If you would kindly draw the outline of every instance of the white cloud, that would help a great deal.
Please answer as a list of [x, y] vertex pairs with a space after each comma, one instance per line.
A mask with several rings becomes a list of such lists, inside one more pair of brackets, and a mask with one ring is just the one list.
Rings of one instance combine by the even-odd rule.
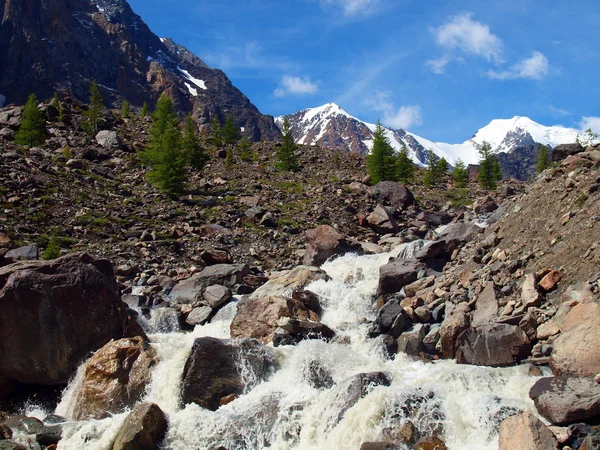
[[562, 115], [569, 116], [570, 114], [570, 112], [564, 109], [555, 107], [556, 106], [551, 105], [550, 104], [549, 109], [558, 115]]
[[579, 125], [580, 129], [584, 131], [590, 129], [592, 130], [592, 132], [600, 134], [600, 117], [584, 116], [580, 122]]
[[414, 125], [419, 125], [422, 123], [420, 106], [414, 105], [407, 105], [396, 108], [390, 99], [393, 94], [389, 91], [377, 91], [372, 99], [365, 103], [372, 109], [383, 114], [381, 120], [384, 125], [394, 129], [407, 129]]
[[503, 45], [502, 40], [491, 32], [489, 26], [472, 19], [472, 13], [464, 13], [452, 17], [448, 22], [437, 28], [433, 29], [437, 43], [441, 46], [449, 50], [458, 50], [465, 53], [483, 57], [489, 61], [493, 60], [497, 62], [502, 62], [502, 53]]
[[277, 97], [283, 97], [291, 95], [300, 96], [313, 94], [318, 91], [318, 84], [312, 82], [309, 77], [300, 78], [300, 77], [286, 75], [281, 80], [278, 87], [275, 89], [274, 94]]
[[450, 58], [447, 56], [443, 56], [442, 58], [429, 60], [425, 63], [433, 72], [437, 74], [441, 74], [444, 73], [445, 68], [448, 63], [450, 62]]
[[541, 80], [547, 75], [549, 68], [549, 60], [541, 53], [536, 51], [528, 58], [522, 60], [505, 71], [495, 71], [491, 70], [486, 73], [492, 78], [501, 80], [512, 79], [528, 79]]
[[381, 0], [320, 0], [322, 5], [327, 6], [332, 6], [337, 7], [342, 9], [344, 16], [348, 17], [352, 17], [356, 16], [360, 14], [365, 14], [367, 15], [373, 13], [375, 8], [377, 7]]

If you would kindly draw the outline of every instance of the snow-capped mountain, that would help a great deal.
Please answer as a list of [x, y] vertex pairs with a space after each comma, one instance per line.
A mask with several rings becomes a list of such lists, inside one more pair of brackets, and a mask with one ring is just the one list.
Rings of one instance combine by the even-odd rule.
[[[559, 144], [575, 142], [579, 130], [557, 126], [546, 126], [539, 124], [528, 118], [516, 116], [511, 119], [496, 119], [477, 131], [471, 138], [460, 144], [452, 144], [432, 141], [404, 130], [386, 128], [386, 134], [393, 148], [398, 151], [404, 143], [409, 150], [413, 161], [422, 166], [425, 162], [425, 150], [430, 149], [437, 155], [444, 158], [453, 165], [459, 159], [468, 164], [477, 164], [479, 158], [478, 149], [484, 141], [488, 142], [495, 152], [510, 153], [523, 148], [533, 149], [536, 143], [554, 147]], [[285, 116], [288, 120], [297, 143], [326, 147], [365, 154], [371, 149], [375, 124], [366, 123], [352, 116], [333, 102], [322, 106], [308, 109], [292, 114], [276, 118], [276, 122], [280, 127]]]

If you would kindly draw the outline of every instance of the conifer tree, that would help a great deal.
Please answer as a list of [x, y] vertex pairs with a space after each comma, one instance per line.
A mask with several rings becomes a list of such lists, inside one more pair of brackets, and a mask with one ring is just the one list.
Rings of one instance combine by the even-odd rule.
[[246, 136], [243, 136], [240, 141], [238, 145], [238, 152], [240, 160], [245, 161], [247, 162], [252, 160], [251, 146], [251, 142], [249, 140]]
[[439, 160], [436, 154], [431, 150], [429, 149], [425, 151], [426, 157], [426, 165], [424, 177], [423, 182], [426, 187], [430, 187], [436, 185], [440, 180], [440, 171]]
[[223, 143], [228, 146], [234, 145], [240, 140], [240, 135], [239, 131], [234, 122], [232, 115], [228, 115], [226, 119], [225, 123], [222, 129], [222, 133]]
[[547, 146], [541, 145], [538, 153], [538, 157], [537, 161], [536, 168], [537, 173], [540, 173], [549, 168], [551, 164], [551, 160], [549, 152]]
[[190, 114], [184, 119], [182, 142], [182, 150], [187, 153], [190, 166], [198, 170], [202, 170], [209, 158], [204, 148], [196, 131], [197, 127], [195, 122]]
[[220, 120], [216, 113], [211, 120], [211, 129], [210, 134], [207, 140], [212, 147], [216, 149], [223, 147], [223, 138]]
[[398, 153], [396, 159], [396, 177], [399, 182], [406, 183], [412, 182], [414, 178], [414, 174], [415, 166], [410, 158], [408, 149], [403, 142], [401, 150]]
[[128, 101], [126, 100], [122, 103], [121, 116], [123, 118], [129, 118], [130, 114], [130, 105]]
[[231, 146], [228, 146], [226, 150], [225, 165], [228, 168], [232, 168], [234, 164], [234, 160], [233, 149]]
[[495, 189], [497, 185], [497, 181], [501, 179], [501, 168], [498, 160], [496, 156], [492, 151], [490, 144], [484, 141], [478, 150], [480, 155], [478, 179], [481, 188], [487, 190]]
[[445, 175], [449, 169], [449, 164], [444, 157], [443, 157], [438, 160], [437, 165], [438, 176], [441, 177]]
[[83, 113], [87, 117], [87, 121], [85, 125], [87, 129], [90, 133], [94, 135], [98, 132], [99, 124], [102, 118], [104, 107], [103, 99], [99, 90], [96, 80], [93, 80], [90, 89], [90, 102], [88, 106], [88, 110]]
[[453, 175], [452, 173], [454, 185], [457, 188], [463, 188], [467, 186], [469, 180], [468, 173], [466, 167], [464, 163], [461, 159], [458, 159], [455, 165]]
[[45, 123], [45, 116], [43, 112], [38, 109], [38, 101], [35, 94], [30, 94], [27, 102], [24, 107], [19, 128], [15, 136], [14, 142], [21, 145], [25, 145], [30, 147], [43, 144], [46, 136]]
[[282, 142], [278, 147], [276, 151], [276, 157], [277, 161], [275, 166], [277, 170], [288, 171], [295, 171], [299, 168], [298, 157], [296, 154], [296, 146], [287, 118], [284, 121], [282, 129]]
[[144, 118], [147, 116], [148, 112], [148, 103], [146, 102], [144, 102], [142, 106], [142, 108], [140, 114], [141, 117]]
[[371, 152], [368, 157], [367, 162], [367, 168], [373, 184], [389, 180], [396, 181], [397, 178], [396, 173], [395, 155], [389, 141], [385, 135], [385, 130], [379, 120], [376, 126], [373, 138], [373, 144]]
[[158, 188], [170, 194], [179, 194], [183, 191], [186, 180], [186, 173], [185, 168], [189, 157], [182, 147], [182, 138], [179, 127], [179, 121], [171, 100], [163, 94], [157, 102], [156, 109], [152, 116], [152, 125], [149, 131], [149, 139], [148, 144], [141, 154], [141, 159], [144, 164], [148, 165], [151, 169], [147, 176], [149, 182]]

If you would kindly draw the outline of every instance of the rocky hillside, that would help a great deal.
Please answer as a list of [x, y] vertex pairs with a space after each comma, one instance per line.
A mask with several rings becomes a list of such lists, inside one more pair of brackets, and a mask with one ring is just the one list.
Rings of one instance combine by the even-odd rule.
[[30, 93], [36, 93], [39, 98], [50, 98], [56, 91], [62, 96], [70, 96], [82, 102], [88, 102], [91, 80], [96, 79], [108, 105], [118, 107], [125, 99], [138, 108], [147, 101], [152, 107], [162, 93], [168, 94], [182, 114], [192, 112], [199, 124], [207, 126], [214, 115], [220, 116], [221, 122], [231, 113], [236, 123], [252, 141], [277, 139], [279, 132], [271, 117], [262, 115], [243, 93], [236, 89], [222, 71], [208, 67], [202, 60], [169, 39], [159, 39], [133, 11], [125, 0], [71, 0], [60, 2], [49, 0], [0, 0], [0, 104], [8, 103], [23, 104]]

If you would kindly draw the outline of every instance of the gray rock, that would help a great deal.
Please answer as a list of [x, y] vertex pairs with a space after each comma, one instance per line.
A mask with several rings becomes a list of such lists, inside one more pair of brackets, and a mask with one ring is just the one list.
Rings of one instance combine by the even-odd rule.
[[399, 292], [403, 287], [417, 280], [419, 272], [426, 269], [426, 266], [422, 263], [412, 260], [395, 260], [380, 267], [379, 274], [379, 279], [377, 291], [377, 295]]
[[392, 233], [396, 233], [398, 229], [396, 222], [393, 216], [386, 208], [381, 205], [377, 205], [375, 209], [367, 218], [367, 222], [369, 225], [375, 232], [383, 234]]
[[415, 324], [411, 329], [401, 334], [397, 340], [398, 348], [398, 353], [405, 353], [411, 356], [418, 356], [423, 349], [422, 344], [426, 334], [426, 326], [423, 324]]
[[535, 274], [531, 273], [526, 276], [521, 288], [521, 301], [524, 308], [535, 307], [540, 307], [542, 300], [542, 296], [538, 290], [537, 286], [538, 286], [537, 280]]
[[107, 148], [119, 149], [122, 145], [121, 141], [116, 131], [102, 130], [96, 136], [96, 142], [101, 146]]
[[552, 153], [552, 161], [555, 162], [560, 161], [564, 159], [568, 156], [577, 154], [583, 152], [585, 149], [578, 143], [573, 143], [571, 144], [560, 144], [553, 148]]
[[374, 186], [370, 191], [371, 196], [382, 204], [397, 208], [406, 208], [414, 203], [414, 196], [405, 185], [392, 181], [383, 181]]
[[538, 380], [530, 389], [529, 396], [534, 402], [539, 413], [556, 425], [566, 425], [578, 422], [582, 422], [600, 415], [600, 385], [590, 378], [576, 377], [546, 377]]
[[186, 318], [186, 323], [191, 326], [201, 325], [205, 323], [208, 319], [212, 313], [212, 308], [208, 306], [201, 306], [195, 308], [190, 312]]
[[486, 284], [486, 286], [476, 301], [475, 308], [472, 318], [472, 326], [480, 326], [491, 322], [497, 318], [499, 308], [494, 286], [494, 283], [491, 281]]
[[203, 294], [206, 288], [215, 284], [231, 287], [242, 282], [244, 277], [248, 274], [249, 270], [248, 265], [234, 264], [217, 264], [208, 267], [186, 280], [180, 282], [174, 286], [169, 295], [173, 302], [185, 304], [191, 303], [203, 300]]
[[4, 258], [9, 261], [26, 260], [34, 260], [38, 259], [38, 255], [39, 253], [37, 245], [29, 245], [10, 250], [4, 255]]
[[232, 292], [227, 286], [217, 285], [208, 286], [204, 292], [203, 297], [206, 302], [210, 307], [214, 309], [219, 307], [229, 301], [232, 297]]

